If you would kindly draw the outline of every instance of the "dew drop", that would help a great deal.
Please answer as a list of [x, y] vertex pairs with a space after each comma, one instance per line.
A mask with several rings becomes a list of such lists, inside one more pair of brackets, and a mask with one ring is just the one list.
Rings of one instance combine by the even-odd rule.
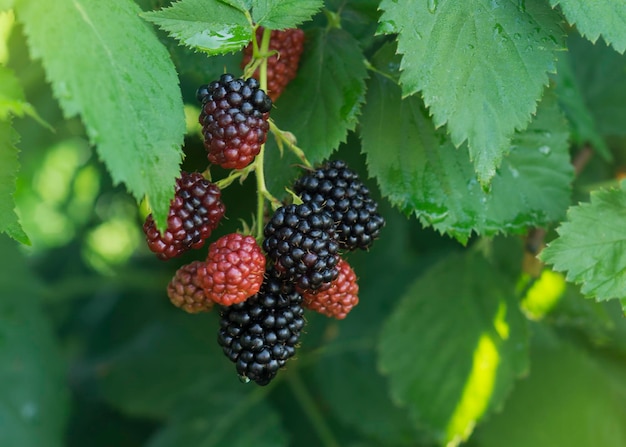
[[438, 6], [438, 0], [427, 0], [427, 5], [429, 12], [435, 14]]
[[551, 152], [551, 148], [549, 146], [545, 145], [539, 147], [538, 151], [544, 155], [548, 156]]
[[250, 381], [250, 380], [247, 376], [243, 375], [239, 375], [239, 380], [243, 383], [249, 383]]

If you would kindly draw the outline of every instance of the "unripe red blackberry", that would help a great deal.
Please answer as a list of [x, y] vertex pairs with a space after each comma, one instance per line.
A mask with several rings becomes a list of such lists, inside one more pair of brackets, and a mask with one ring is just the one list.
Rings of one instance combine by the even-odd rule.
[[244, 379], [252, 380], [261, 385], [267, 385], [275, 376], [288, 359], [294, 356], [301, 332], [305, 322], [303, 317], [302, 298], [295, 290], [292, 284], [284, 282], [272, 268], [267, 273], [259, 292], [242, 303], [222, 308], [218, 338], [218, 342], [226, 356], [235, 364], [238, 374]]
[[168, 285], [167, 290], [168, 297], [173, 304], [189, 313], [197, 313], [211, 310], [214, 304], [205, 294], [199, 280], [199, 273], [204, 269], [205, 265], [202, 261], [195, 261], [189, 264], [184, 265], [177, 270], [174, 276]]
[[263, 249], [274, 263], [276, 270], [288, 281], [294, 281], [301, 290], [315, 290], [328, 284], [337, 277], [338, 272], [336, 267], [339, 259], [338, 252], [339, 247], [334, 230], [331, 216], [315, 203], [297, 205], [293, 204], [282, 207], [276, 210], [264, 229]]
[[309, 292], [302, 292], [304, 307], [337, 319], [344, 319], [353, 307], [358, 304], [358, 287], [356, 275], [350, 266], [345, 260], [341, 259], [338, 264], [339, 273], [337, 278], [331, 282], [330, 287], [324, 290]]
[[199, 272], [199, 281], [207, 297], [216, 303], [226, 306], [242, 302], [258, 292], [263, 281], [265, 270], [265, 257], [262, 252], [254, 237], [233, 233], [222, 237], [210, 245], [204, 269]]
[[151, 213], [147, 218], [143, 226], [149, 248], [161, 259], [165, 260], [178, 256], [187, 250], [201, 248], [205, 241], [217, 226], [224, 214], [225, 208], [221, 200], [221, 191], [216, 185], [208, 181], [199, 173], [192, 173], [182, 172], [180, 178], [176, 182], [174, 199], [170, 203], [170, 208], [167, 220], [167, 229], [163, 235], [157, 229]]
[[[288, 29], [284, 30], [272, 30], [270, 38], [269, 49], [278, 53], [268, 58], [267, 63], [267, 74], [268, 94], [273, 101], [277, 99], [291, 80], [296, 76], [301, 55], [303, 51], [305, 36], [304, 31], [297, 29]], [[253, 50], [252, 42], [244, 50], [244, 55], [241, 66], [243, 68], [251, 61]], [[259, 27], [256, 34], [257, 42], [261, 42], [264, 27]], [[259, 70], [257, 69], [254, 74], [255, 78], [259, 79]]]
[[248, 165], [260, 151], [261, 146], [265, 142], [269, 128], [268, 118], [272, 105], [272, 101], [259, 86], [258, 80], [251, 78], [246, 80], [236, 79], [231, 74], [223, 74], [218, 81], [211, 82], [208, 86], [201, 86], [197, 93], [197, 97], [202, 101], [202, 109], [199, 119], [205, 141], [209, 161], [228, 169], [241, 169]]
[[350, 251], [360, 248], [367, 249], [372, 245], [373, 241], [379, 237], [380, 231], [385, 224], [384, 218], [377, 211], [377, 204], [370, 196], [369, 190], [361, 181], [356, 173], [348, 168], [346, 162], [337, 160], [328, 162], [315, 171], [307, 173], [296, 181], [293, 189], [305, 203], [316, 203], [331, 214], [341, 248]]

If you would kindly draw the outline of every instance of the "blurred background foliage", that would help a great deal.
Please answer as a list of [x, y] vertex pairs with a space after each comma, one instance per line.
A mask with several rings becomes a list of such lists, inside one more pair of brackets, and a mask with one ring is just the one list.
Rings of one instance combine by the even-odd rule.
[[[53, 131], [28, 117], [13, 121], [21, 138], [20, 171], [15, 198], [20, 219], [33, 245], [21, 246], [0, 234], [0, 446], [172, 447], [177, 446], [315, 446], [380, 447], [437, 445], [447, 424], [445, 408], [465, 402], [455, 414], [461, 426], [493, 409], [493, 414], [477, 427], [468, 444], [476, 447], [525, 446], [626, 446], [626, 323], [618, 303], [596, 303], [585, 299], [558, 274], [545, 270], [525, 251], [523, 238], [471, 239], [467, 248], [407, 218], [381, 199], [381, 212], [388, 220], [380, 241], [369, 253], [354, 253], [349, 259], [359, 277], [360, 303], [345, 321], [337, 322], [309, 312], [299, 354], [268, 388], [242, 384], [216, 344], [218, 314], [186, 315], [169, 303], [164, 288], [179, 266], [202, 257], [203, 250], [165, 264], [155, 258], [145, 247], [141, 226], [146, 213], [121, 187], [116, 187], [88, 143], [81, 121], [64, 118], [46, 81], [41, 65], [29, 57], [21, 27], [2, 13], [7, 46], [0, 45], [0, 58], [18, 74], [28, 100]], [[195, 88], [228, 68], [238, 69], [238, 55], [206, 59], [161, 36], [180, 72], [188, 122], [183, 169], [193, 169], [207, 164], [196, 121]], [[255, 198], [253, 181], [226, 189], [227, 218], [214, 237], [237, 230], [241, 219], [250, 220]], [[485, 315], [504, 332], [519, 325], [506, 350], [490, 346], [490, 338], [475, 348], [466, 328], [482, 333]], [[377, 2], [365, 2], [347, 13], [344, 24], [356, 36], [371, 36]], [[589, 185], [606, 179], [609, 166], [595, 158], [576, 186], [575, 196], [586, 197]], [[352, 133], [335, 157], [345, 159], [366, 178], [359, 140]], [[405, 373], [391, 385], [379, 358]], [[140, 0], [144, 10], [163, 6], [160, 0]], [[512, 370], [502, 372], [500, 361]], [[471, 364], [474, 354], [482, 360]]]

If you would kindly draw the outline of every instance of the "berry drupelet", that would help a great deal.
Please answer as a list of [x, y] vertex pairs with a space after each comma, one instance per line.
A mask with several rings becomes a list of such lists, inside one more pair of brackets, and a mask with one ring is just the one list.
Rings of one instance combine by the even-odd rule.
[[202, 86], [197, 90], [197, 98], [202, 102], [202, 109], [199, 119], [201, 125], [209, 160], [212, 163], [228, 169], [241, 169], [247, 166], [260, 151], [261, 146], [265, 142], [269, 128], [268, 118], [272, 105], [272, 101], [260, 87], [258, 81], [252, 78], [246, 80], [234, 78], [231, 74], [224, 74], [218, 80]]
[[350, 251], [370, 248], [374, 240], [379, 237], [380, 231], [385, 224], [384, 218], [377, 211], [377, 203], [370, 196], [368, 188], [364, 185], [355, 172], [349, 169], [344, 161], [337, 160], [325, 163], [318, 169], [303, 176], [297, 180], [294, 186], [294, 190], [305, 203], [316, 203], [332, 215], [341, 248]]
[[168, 285], [167, 289], [167, 293], [170, 300], [175, 306], [180, 308], [189, 313], [197, 313], [211, 310], [214, 304], [205, 294], [199, 280], [199, 273], [204, 269], [205, 265], [202, 261], [195, 261], [179, 268]]
[[226, 356], [235, 363], [236, 369], [241, 378], [255, 381], [258, 385], [267, 385], [289, 358], [293, 357], [305, 322], [303, 317], [302, 298], [295, 290], [292, 284], [284, 282], [272, 268], [267, 273], [259, 292], [245, 301], [222, 309], [218, 337], [218, 342]]
[[167, 222], [167, 228], [164, 234], [160, 233], [156, 227], [152, 214], [148, 216], [143, 226], [149, 248], [161, 259], [166, 260], [178, 256], [187, 250], [201, 248], [205, 241], [217, 226], [224, 214], [225, 208], [221, 200], [221, 191], [216, 185], [208, 181], [199, 173], [192, 173], [182, 172], [181, 176], [176, 182], [174, 198], [171, 202]]
[[356, 275], [350, 266], [345, 260], [341, 259], [338, 264], [339, 273], [337, 278], [333, 281], [327, 289], [319, 291], [307, 292], [302, 292], [304, 307], [306, 308], [336, 319], [344, 319], [347, 315], [358, 303], [358, 288]]

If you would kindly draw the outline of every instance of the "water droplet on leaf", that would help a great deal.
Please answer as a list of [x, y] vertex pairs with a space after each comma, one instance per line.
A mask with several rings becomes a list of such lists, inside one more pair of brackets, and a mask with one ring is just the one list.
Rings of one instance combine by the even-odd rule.
[[427, 0], [427, 4], [429, 12], [431, 13], [435, 13], [437, 9], [438, 5], [438, 0]]

